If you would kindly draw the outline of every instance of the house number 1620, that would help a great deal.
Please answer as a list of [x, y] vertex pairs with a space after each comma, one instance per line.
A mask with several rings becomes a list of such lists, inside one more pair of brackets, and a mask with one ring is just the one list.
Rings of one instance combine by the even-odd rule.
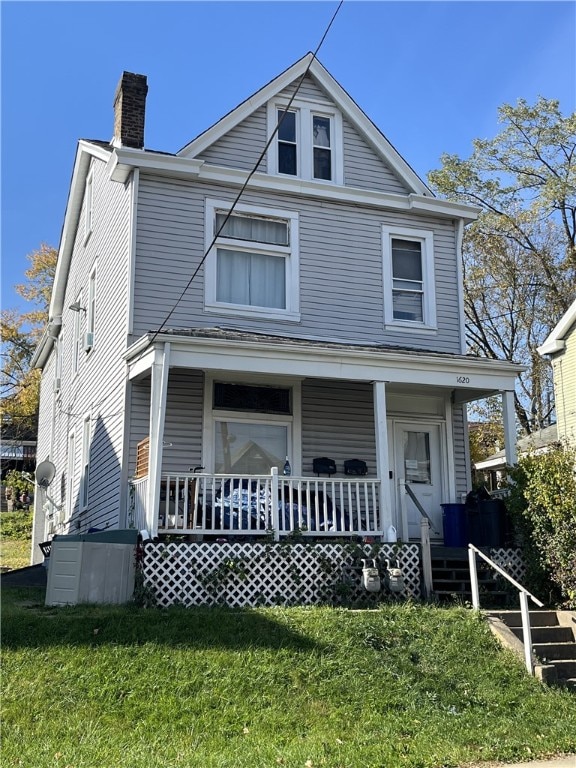
[[457, 376], [457, 383], [462, 384], [468, 384], [471, 382], [470, 381], [469, 377], [465, 376]]

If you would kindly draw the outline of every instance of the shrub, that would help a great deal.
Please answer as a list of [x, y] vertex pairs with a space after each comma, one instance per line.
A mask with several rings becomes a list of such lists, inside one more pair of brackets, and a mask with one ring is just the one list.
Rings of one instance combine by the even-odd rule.
[[0, 531], [3, 539], [18, 540], [30, 540], [32, 536], [33, 513], [30, 511], [23, 511], [7, 512], [0, 514]]
[[508, 501], [508, 506], [520, 535], [527, 560], [529, 587], [543, 596], [547, 593], [550, 602], [564, 602], [569, 607], [576, 607], [576, 450], [557, 444], [545, 453], [529, 455], [520, 459], [518, 466], [511, 471], [512, 484]]

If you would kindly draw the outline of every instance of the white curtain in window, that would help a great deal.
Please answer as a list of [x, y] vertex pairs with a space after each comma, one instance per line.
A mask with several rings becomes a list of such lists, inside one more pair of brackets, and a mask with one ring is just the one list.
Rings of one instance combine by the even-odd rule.
[[233, 304], [284, 309], [286, 305], [286, 291], [285, 258], [264, 254], [257, 254], [225, 249], [217, 249], [217, 301]]

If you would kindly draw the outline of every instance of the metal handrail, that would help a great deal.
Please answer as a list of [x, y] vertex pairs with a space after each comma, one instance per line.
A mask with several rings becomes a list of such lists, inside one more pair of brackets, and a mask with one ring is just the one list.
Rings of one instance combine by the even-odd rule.
[[480, 610], [480, 603], [478, 579], [476, 564], [476, 555], [478, 555], [484, 560], [496, 571], [509, 581], [519, 591], [520, 607], [522, 620], [523, 640], [526, 667], [530, 674], [533, 673], [532, 650], [531, 630], [528, 601], [528, 597], [540, 608], [544, 607], [544, 604], [527, 590], [518, 582], [480, 550], [472, 544], [469, 544], [469, 559], [470, 575], [472, 594], [472, 603], [475, 610]]

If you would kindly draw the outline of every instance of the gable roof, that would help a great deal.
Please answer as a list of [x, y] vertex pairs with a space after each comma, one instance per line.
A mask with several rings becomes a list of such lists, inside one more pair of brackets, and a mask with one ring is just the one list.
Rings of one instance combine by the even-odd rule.
[[542, 345], [537, 350], [540, 355], [550, 355], [563, 350], [565, 347], [565, 340], [568, 335], [571, 328], [576, 322], [576, 299], [565, 313]]
[[296, 80], [308, 74], [316, 81], [384, 162], [392, 168], [411, 192], [425, 196], [434, 197], [433, 193], [369, 118], [312, 53], [308, 53], [298, 61], [243, 102], [179, 151], [178, 156], [192, 158], [196, 157], [251, 115], [256, 110], [283, 91]]

